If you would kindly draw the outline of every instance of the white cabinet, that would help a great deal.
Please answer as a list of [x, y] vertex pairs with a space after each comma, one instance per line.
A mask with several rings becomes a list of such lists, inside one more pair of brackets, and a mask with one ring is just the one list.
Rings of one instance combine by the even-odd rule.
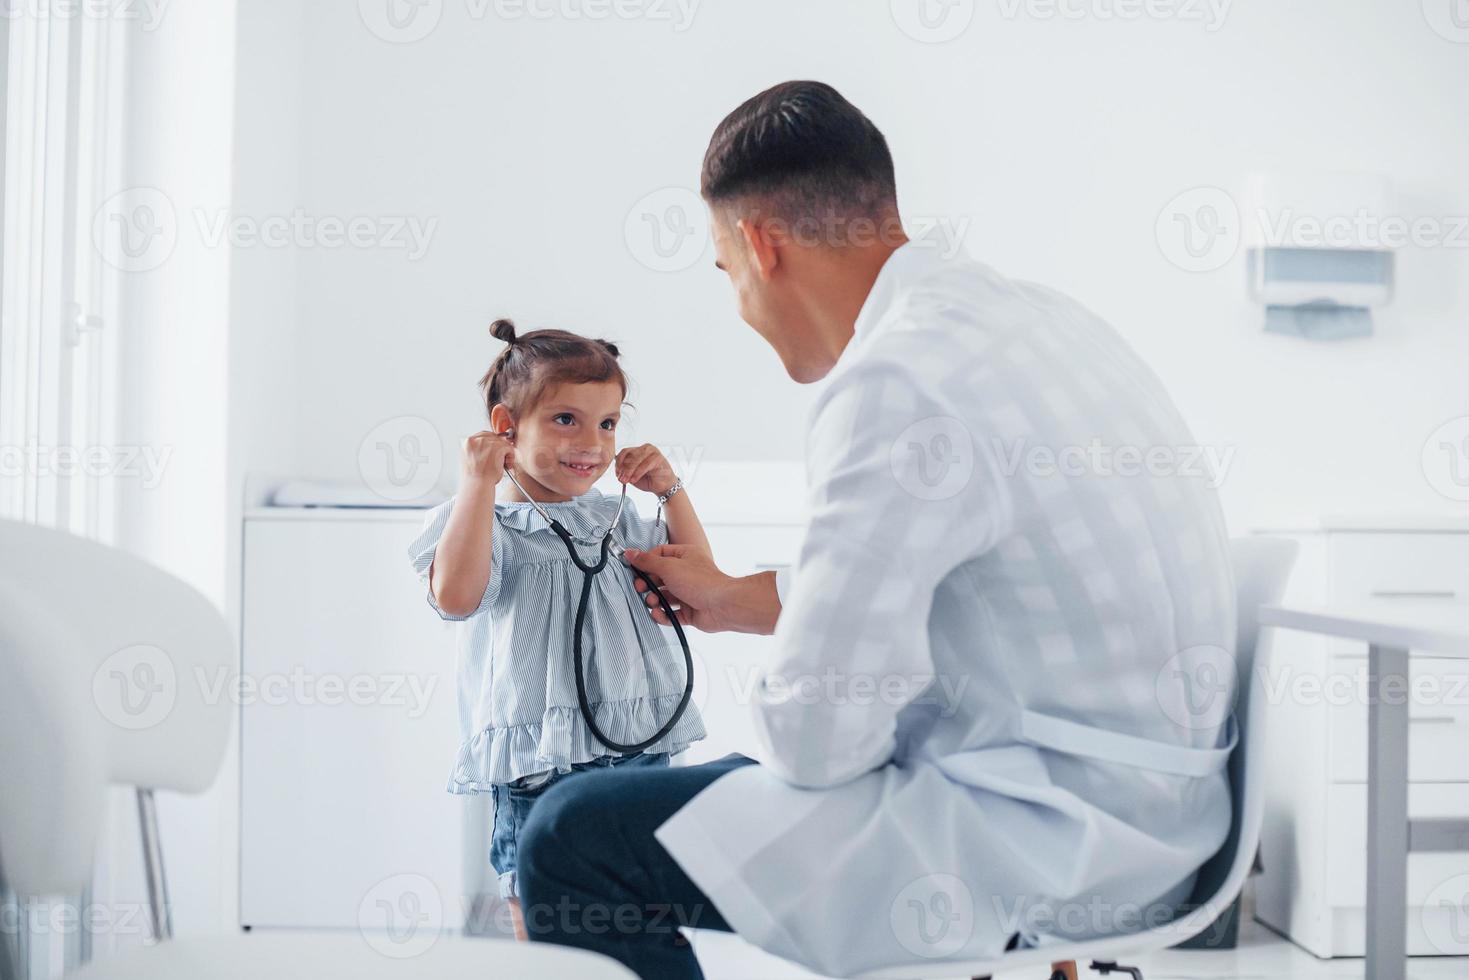
[[[1277, 631], [1275, 664], [1267, 681], [1269, 765], [1261, 858], [1263, 869], [1256, 886], [1256, 917], [1319, 956], [1362, 956], [1364, 945], [1367, 708], [1364, 646], [1292, 631]], [[1360, 521], [1287, 532], [1301, 542], [1302, 552], [1286, 599], [1301, 604], [1379, 601], [1469, 603], [1469, 527]], [[1409, 683], [1411, 702], [1409, 813], [1412, 818], [1469, 817], [1469, 662], [1415, 656]], [[1408, 949], [1411, 955], [1469, 954], [1469, 937], [1460, 926], [1469, 898], [1469, 853], [1415, 853], [1409, 857]]]
[[357, 928], [364, 903], [400, 898], [441, 903], [444, 928], [459, 928], [465, 907], [463, 821], [474, 809], [444, 789], [458, 742], [453, 633], [427, 606], [404, 550], [422, 521], [422, 513], [258, 510], [245, 522], [242, 629], [240, 919], [246, 927]]

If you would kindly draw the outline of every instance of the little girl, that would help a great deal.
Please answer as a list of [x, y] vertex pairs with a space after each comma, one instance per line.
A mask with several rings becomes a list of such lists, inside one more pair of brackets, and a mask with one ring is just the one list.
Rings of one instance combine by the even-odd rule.
[[[410, 551], [416, 571], [427, 586], [429, 603], [443, 619], [466, 621], [459, 634], [458, 683], [462, 741], [448, 787], [451, 793], [491, 792], [495, 804], [491, 854], [502, 897], [509, 900], [516, 936], [526, 938], [516, 887], [517, 838], [533, 804], [553, 782], [592, 768], [661, 765], [706, 733], [693, 703], [665, 736], [641, 752], [624, 756], [600, 743], [579, 711], [571, 633], [584, 581], [563, 541], [514, 485], [497, 490], [506, 470], [570, 533], [584, 562], [594, 565], [620, 500], [592, 488], [615, 458], [618, 481], [663, 498], [666, 522], [650, 522], [624, 507], [614, 540], [628, 548], [649, 549], [667, 541], [710, 549], [689, 497], [662, 454], [651, 444], [615, 451], [615, 435], [628, 386], [614, 344], [557, 330], [537, 330], [518, 337], [509, 320], [498, 320], [490, 331], [508, 345], [480, 381], [491, 429], [466, 439], [459, 495], [432, 510]], [[583, 634], [587, 694], [598, 729], [612, 742], [630, 746], [652, 736], [676, 710], [685, 689], [684, 659], [675, 635], [652, 621], [624, 565], [613, 557], [594, 579]]]

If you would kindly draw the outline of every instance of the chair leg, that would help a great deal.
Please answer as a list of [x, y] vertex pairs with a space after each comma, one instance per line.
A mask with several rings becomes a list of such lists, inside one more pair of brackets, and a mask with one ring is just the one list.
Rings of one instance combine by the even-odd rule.
[[1058, 961], [1051, 964], [1052, 973], [1049, 980], [1078, 980], [1077, 971], [1077, 966], [1075, 961]]
[[138, 787], [136, 794], [148, 899], [155, 941], [161, 942], [172, 938], [171, 912], [161, 846], [156, 805], [152, 789]]
[[1143, 980], [1143, 974], [1139, 968], [1130, 966], [1120, 966], [1114, 961], [1092, 961], [1090, 968], [1104, 975], [1116, 972], [1129, 974], [1133, 980]]

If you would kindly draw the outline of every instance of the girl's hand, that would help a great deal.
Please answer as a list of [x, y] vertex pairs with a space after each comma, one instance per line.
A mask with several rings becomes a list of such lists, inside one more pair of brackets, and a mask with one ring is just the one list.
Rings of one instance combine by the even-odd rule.
[[503, 477], [506, 469], [514, 460], [514, 446], [504, 435], [488, 431], [482, 431], [464, 439], [463, 450], [464, 475], [468, 479], [475, 479], [488, 482], [492, 485], [498, 484]]
[[618, 453], [616, 460], [616, 473], [618, 481], [630, 484], [639, 490], [660, 495], [670, 489], [677, 479], [671, 466], [660, 451], [650, 443], [640, 446], [627, 448]]

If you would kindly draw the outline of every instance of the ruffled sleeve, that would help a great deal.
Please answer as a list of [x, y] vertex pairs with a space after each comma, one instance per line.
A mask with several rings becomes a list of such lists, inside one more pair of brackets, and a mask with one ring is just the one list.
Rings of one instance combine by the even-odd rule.
[[442, 619], [450, 621], [463, 621], [483, 613], [495, 600], [499, 593], [504, 571], [513, 562], [514, 535], [500, 530], [497, 520], [491, 551], [491, 573], [484, 593], [475, 611], [467, 616], [456, 616], [443, 611], [436, 602], [430, 583], [430, 571], [440, 542], [457, 497], [437, 506], [428, 512], [421, 530], [407, 549], [415, 572], [424, 587], [428, 604]]

